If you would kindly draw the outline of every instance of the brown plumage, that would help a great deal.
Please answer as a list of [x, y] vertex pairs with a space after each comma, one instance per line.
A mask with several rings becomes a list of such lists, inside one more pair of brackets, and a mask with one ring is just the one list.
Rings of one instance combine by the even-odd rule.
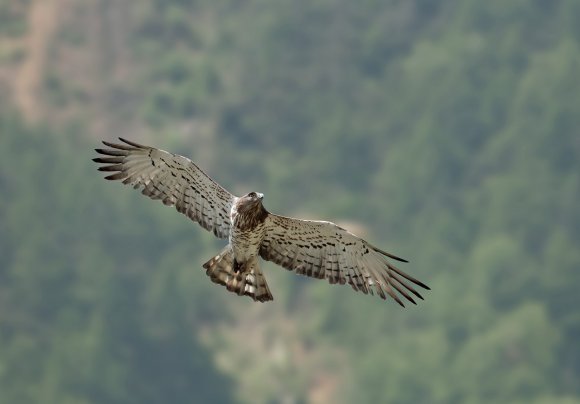
[[271, 214], [262, 206], [263, 194], [252, 192], [237, 198], [214, 181], [188, 158], [139, 144], [121, 138], [122, 144], [103, 142], [109, 149], [95, 149], [104, 156], [92, 160], [103, 165], [98, 170], [113, 173], [104, 178], [111, 180], [119, 180], [136, 188], [141, 188], [143, 194], [171, 206], [220, 238], [228, 238], [228, 244], [220, 253], [206, 262], [203, 266], [212, 281], [225, 286], [230, 291], [262, 302], [274, 299], [259, 266], [259, 256], [296, 273], [320, 279], [326, 279], [332, 284], [349, 284], [354, 290], [369, 294], [376, 294], [383, 299], [388, 295], [404, 307], [400, 296], [415, 304], [413, 296], [423, 299], [413, 284], [429, 290], [426, 285], [394, 266], [388, 259], [408, 262], [384, 251], [331, 222], [303, 220]]

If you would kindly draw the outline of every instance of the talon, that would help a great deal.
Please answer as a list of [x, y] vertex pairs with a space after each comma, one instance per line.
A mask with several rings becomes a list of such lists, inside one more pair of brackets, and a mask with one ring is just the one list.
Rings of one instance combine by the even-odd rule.
[[241, 264], [238, 262], [234, 260], [234, 263], [233, 270], [236, 274], [237, 273], [241, 271]]

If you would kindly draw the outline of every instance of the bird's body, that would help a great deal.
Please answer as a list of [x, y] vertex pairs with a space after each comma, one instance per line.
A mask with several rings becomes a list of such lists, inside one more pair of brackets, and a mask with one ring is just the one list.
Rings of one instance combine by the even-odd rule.
[[240, 198], [236, 198], [232, 205], [230, 216], [231, 227], [228, 239], [229, 243], [220, 254], [210, 260], [203, 265], [211, 279], [216, 283], [225, 285], [231, 292], [248, 295], [259, 301], [264, 301], [273, 299], [259, 266], [259, 252], [266, 231], [265, 222], [268, 213], [261, 204], [262, 195], [253, 192]]
[[115, 172], [105, 178], [112, 180], [120, 180], [137, 188], [142, 187], [142, 193], [167, 205], [174, 205], [176, 209], [219, 237], [228, 239], [228, 243], [221, 252], [206, 262], [203, 266], [212, 281], [239, 295], [248, 295], [256, 301], [267, 301], [273, 298], [259, 264], [259, 257], [306, 276], [327, 280], [331, 283], [348, 284], [355, 290], [378, 295], [384, 300], [388, 294], [401, 305], [403, 304], [397, 293], [414, 303], [410, 293], [422, 299], [420, 295], [409, 282], [428, 289], [426, 285], [405, 273], [390, 263], [387, 258], [406, 261], [375, 247], [366, 241], [331, 222], [304, 220], [275, 215], [268, 212], [262, 204], [263, 195], [253, 191], [238, 198], [216, 183], [189, 159], [154, 148], [121, 139], [125, 144], [103, 143], [112, 149], [97, 149], [98, 153], [108, 156], [94, 159], [97, 163], [106, 164], [98, 170]]
[[251, 193], [241, 198], [238, 198], [233, 205], [230, 216], [230, 220], [232, 225], [229, 237], [229, 242], [233, 250], [235, 258], [237, 262], [243, 262], [253, 257], [259, 257], [259, 248], [265, 233], [265, 221], [268, 213], [263, 207], [261, 203], [262, 198], [255, 193]]

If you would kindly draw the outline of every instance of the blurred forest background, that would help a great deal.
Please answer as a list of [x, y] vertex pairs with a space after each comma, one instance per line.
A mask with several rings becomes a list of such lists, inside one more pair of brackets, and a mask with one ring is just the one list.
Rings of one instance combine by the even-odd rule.
[[[0, 403], [86, 404], [101, 403], [560, 403], [580, 403], [580, 4], [579, 0], [138, 0], [0, 0]], [[340, 222], [389, 251], [411, 260], [403, 268], [433, 287], [419, 306], [406, 308], [319, 281], [302, 278], [270, 264], [264, 266], [276, 301], [259, 305], [211, 283], [200, 266], [224, 244], [174, 211], [118, 184], [104, 182], [91, 159], [100, 140], [119, 136], [187, 155], [227, 188], [239, 193], [255, 190], [265, 192], [265, 206], [273, 212]]]

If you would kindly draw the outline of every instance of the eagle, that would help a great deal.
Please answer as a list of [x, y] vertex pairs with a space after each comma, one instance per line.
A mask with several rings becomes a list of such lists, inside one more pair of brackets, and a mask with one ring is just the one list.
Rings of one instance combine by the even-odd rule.
[[102, 165], [97, 170], [112, 173], [106, 176], [106, 180], [117, 180], [141, 190], [142, 194], [171, 206], [219, 238], [228, 239], [228, 244], [216, 255], [203, 264], [206, 273], [214, 283], [225, 286], [230, 292], [251, 297], [255, 301], [264, 302], [274, 300], [260, 266], [259, 257], [302, 275], [325, 280], [332, 284], [349, 284], [355, 291], [378, 296], [384, 300], [389, 296], [404, 308], [403, 298], [416, 305], [414, 297], [423, 299], [416, 286], [429, 290], [428, 286], [394, 266], [390, 260], [409, 262], [404, 259], [382, 250], [343, 228], [329, 221], [305, 220], [277, 215], [267, 211], [263, 204], [264, 194], [253, 191], [238, 197], [228, 191], [213, 180], [193, 162], [185, 157], [120, 138], [121, 144], [102, 141], [107, 149], [99, 148], [94, 151], [106, 157], [97, 157], [92, 160]]

